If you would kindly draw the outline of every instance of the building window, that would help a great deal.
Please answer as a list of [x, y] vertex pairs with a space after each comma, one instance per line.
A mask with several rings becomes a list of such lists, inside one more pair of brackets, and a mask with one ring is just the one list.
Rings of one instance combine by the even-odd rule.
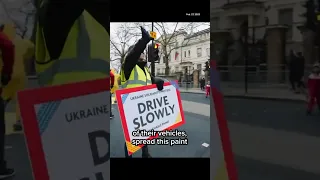
[[278, 22], [279, 24], [288, 26], [288, 31], [286, 33], [287, 39], [292, 39], [293, 33], [293, 9], [289, 8], [291, 9], [280, 9], [278, 13]]
[[184, 51], [184, 57], [186, 57], [186, 51]]
[[192, 56], [191, 55], [191, 51], [189, 49], [188, 51], [188, 57]]
[[165, 68], [163, 68], [163, 74], [165, 74]]
[[161, 74], [160, 69], [159, 67], [157, 70], [157, 74]]
[[202, 69], [202, 65], [201, 64], [197, 64], [197, 69], [200, 70]]
[[202, 48], [197, 48], [197, 57], [201, 57], [202, 55]]
[[179, 48], [179, 43], [177, 41], [175, 45], [177, 49], [178, 46]]
[[179, 72], [179, 67], [177, 65], [175, 68], [175, 72]]
[[220, 21], [219, 17], [213, 17], [215, 18], [211, 18], [210, 24], [210, 28], [214, 30], [219, 29], [219, 21]]
[[209, 58], [210, 56], [210, 48], [206, 48], [206, 53]]

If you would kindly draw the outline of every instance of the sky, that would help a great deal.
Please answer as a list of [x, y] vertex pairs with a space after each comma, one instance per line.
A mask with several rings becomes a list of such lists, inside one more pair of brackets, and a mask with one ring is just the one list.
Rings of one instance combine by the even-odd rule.
[[[110, 40], [116, 43], [120, 43], [120, 41], [116, 34], [119, 30], [122, 25], [127, 24], [128, 27], [132, 27], [133, 28], [132, 32], [139, 34], [137, 35], [141, 34], [139, 29], [139, 25], [142, 25], [149, 33], [151, 30], [151, 23], [110, 23]], [[192, 28], [193, 33], [206, 29], [210, 27], [209, 24], [211, 23], [197, 23], [193, 25], [197, 27], [186, 29], [185, 29], [189, 34]], [[167, 33], [172, 33], [176, 25], [176, 23], [164, 23]], [[176, 31], [191, 24], [192, 23], [178, 23], [176, 30]], [[116, 61], [112, 61], [111, 63], [111, 67], [117, 69], [120, 63]], [[126, 42], [129, 46], [133, 45], [137, 39], [138, 38], [134, 38], [127, 42]], [[113, 54], [113, 49], [111, 48], [110, 56], [111, 60], [119, 58]], [[161, 32], [159, 33], [154, 27], [154, 30], [157, 34], [157, 38], [159, 38], [161, 34]], [[112, 44], [110, 44], [110, 47], [112, 47]]]
[[30, 0], [0, 0], [0, 24], [9, 23], [10, 23], [14, 22], [17, 27], [18, 25], [17, 32], [19, 34], [21, 33], [20, 29], [21, 30], [27, 29], [26, 37], [30, 38], [32, 34], [33, 24], [33, 19], [31, 16], [26, 23], [26, 19], [27, 13], [33, 12], [34, 8]]

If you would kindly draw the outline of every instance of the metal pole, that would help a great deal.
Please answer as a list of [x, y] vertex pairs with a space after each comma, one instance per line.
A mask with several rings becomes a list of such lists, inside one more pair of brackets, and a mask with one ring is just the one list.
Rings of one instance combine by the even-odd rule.
[[248, 32], [249, 34], [248, 28], [249, 28], [248, 26], [246, 27], [245, 38], [244, 44], [245, 48], [245, 68], [244, 72], [245, 80], [245, 93], [249, 92], [248, 91], [248, 59], [249, 55], [248, 40]]
[[[155, 59], [151, 59], [151, 74], [154, 78], [155, 76]], [[152, 32], [154, 29], [154, 22], [152, 22]], [[152, 45], [154, 48], [154, 40], [152, 40]]]
[[190, 67], [186, 66], [186, 89], [188, 89], [189, 77], [189, 68]]

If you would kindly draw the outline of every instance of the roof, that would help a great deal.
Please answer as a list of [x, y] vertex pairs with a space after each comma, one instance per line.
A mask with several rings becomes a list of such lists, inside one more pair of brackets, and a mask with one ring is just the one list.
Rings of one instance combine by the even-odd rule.
[[241, 6], [256, 5], [262, 5], [263, 3], [259, 1], [251, 0], [241, 0], [243, 1], [239, 1], [227, 3], [222, 6], [223, 9], [234, 8]]
[[210, 28], [206, 28], [208, 29], [205, 29], [201, 31], [199, 31], [185, 38], [185, 39], [189, 39], [203, 34], [210, 33]]

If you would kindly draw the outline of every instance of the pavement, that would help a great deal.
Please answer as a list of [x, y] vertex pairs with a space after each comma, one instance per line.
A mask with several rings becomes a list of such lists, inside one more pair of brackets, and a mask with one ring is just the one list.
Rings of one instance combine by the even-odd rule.
[[320, 133], [319, 129], [320, 125], [320, 113], [316, 110], [312, 116], [305, 116], [305, 104], [297, 102], [256, 100], [250, 99], [234, 99], [226, 98], [224, 103], [231, 136], [231, 140], [238, 170], [241, 179], [248, 180], [260, 179], [281, 180], [301, 179], [312, 180], [320, 180]]
[[[268, 87], [262, 88], [255, 87], [257, 88], [248, 88], [247, 92], [246, 93], [244, 88], [225, 87], [221, 87], [221, 91], [224, 96], [224, 97], [233, 98], [255, 99], [275, 100], [284, 101], [289, 101], [306, 102], [306, 95], [302, 93], [301, 94], [297, 94], [290, 90], [288, 87], [284, 88], [285, 87], [279, 88], [272, 88]], [[204, 91], [200, 90], [199, 88], [191, 88], [185, 89], [187, 88], [180, 88], [181, 92], [195, 93], [204, 94]]]

